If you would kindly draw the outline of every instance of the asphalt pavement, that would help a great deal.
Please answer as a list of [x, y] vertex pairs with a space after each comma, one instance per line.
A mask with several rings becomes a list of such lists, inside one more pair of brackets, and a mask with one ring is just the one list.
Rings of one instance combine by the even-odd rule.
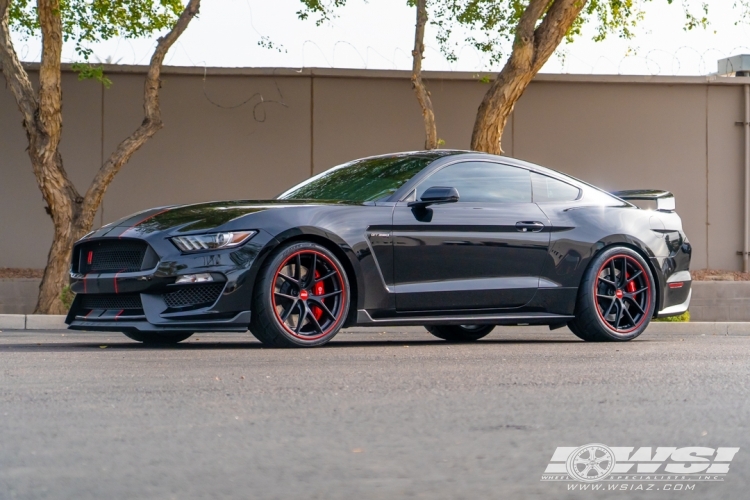
[[[741, 499], [750, 492], [750, 407], [749, 403], [750, 335], [647, 333], [631, 343], [586, 344], [566, 332], [530, 333], [518, 328], [492, 334], [478, 343], [458, 345], [436, 340], [421, 329], [403, 329], [343, 331], [329, 346], [313, 349], [265, 349], [248, 334], [198, 335], [174, 347], [145, 347], [117, 334], [60, 332], [0, 332], [0, 499], [389, 499], [646, 498]], [[636, 489], [612, 491], [571, 490], [569, 482], [540, 481], [556, 448], [579, 446], [597, 442], [613, 447], [740, 447], [723, 481], [691, 483], [694, 488], [673, 491], [657, 481], [649, 492]]]

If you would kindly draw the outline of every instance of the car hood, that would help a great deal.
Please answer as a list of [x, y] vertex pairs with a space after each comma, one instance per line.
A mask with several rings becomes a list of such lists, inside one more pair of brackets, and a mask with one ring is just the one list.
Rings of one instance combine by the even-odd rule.
[[238, 201], [224, 201], [172, 206], [155, 208], [126, 217], [109, 225], [110, 228], [121, 227], [127, 227], [146, 234], [168, 230], [173, 230], [180, 233], [207, 230], [220, 227], [230, 222], [248, 215], [265, 211], [325, 205], [352, 205], [352, 203], [335, 201], [279, 200], [240, 200]]

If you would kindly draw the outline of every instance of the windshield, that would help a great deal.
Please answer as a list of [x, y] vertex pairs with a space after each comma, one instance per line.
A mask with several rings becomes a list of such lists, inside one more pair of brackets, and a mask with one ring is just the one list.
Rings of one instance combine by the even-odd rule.
[[416, 174], [437, 158], [433, 155], [425, 156], [408, 155], [404, 154], [369, 158], [358, 160], [332, 168], [292, 188], [278, 196], [278, 199], [291, 200], [330, 200], [356, 202], [375, 201], [389, 196]]

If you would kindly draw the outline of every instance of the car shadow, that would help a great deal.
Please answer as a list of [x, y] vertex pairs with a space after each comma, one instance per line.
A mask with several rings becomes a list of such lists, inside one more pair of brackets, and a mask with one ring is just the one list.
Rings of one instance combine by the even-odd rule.
[[[18, 352], [60, 352], [116, 350], [123, 351], [180, 351], [235, 350], [239, 349], [252, 350], [284, 350], [284, 349], [263, 346], [259, 341], [249, 340], [245, 342], [231, 341], [224, 342], [210, 341], [186, 341], [178, 344], [154, 345], [145, 345], [138, 342], [119, 341], [113, 342], [21, 342], [15, 343], [9, 342], [0, 344], [0, 357], [3, 353]], [[344, 349], [374, 347], [432, 347], [437, 348], [444, 347], [473, 347], [477, 349], [491, 345], [528, 345], [565, 344], [598, 345], [591, 343], [586, 343], [577, 339], [515, 339], [484, 339], [471, 343], [449, 343], [439, 340], [334, 340], [327, 344], [315, 349]]]

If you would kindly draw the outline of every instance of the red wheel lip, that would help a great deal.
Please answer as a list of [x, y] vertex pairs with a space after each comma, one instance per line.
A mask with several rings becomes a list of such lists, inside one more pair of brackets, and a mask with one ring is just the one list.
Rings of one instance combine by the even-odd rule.
[[[298, 339], [305, 341], [313, 341], [325, 337], [339, 325], [343, 318], [344, 302], [347, 298], [341, 271], [334, 261], [333, 261], [326, 255], [318, 251], [310, 249], [306, 249], [297, 251], [288, 256], [277, 269], [274, 275], [274, 278], [271, 283], [271, 290], [272, 304], [275, 316], [278, 322], [289, 334]], [[281, 270], [290, 259], [298, 255], [306, 253], [313, 253], [326, 260], [336, 272], [336, 276], [341, 284], [341, 296], [342, 304], [338, 316], [331, 326], [322, 333], [315, 336], [302, 336], [295, 333], [294, 331], [287, 327], [286, 323], [282, 321], [276, 308], [275, 291], [275, 285]]]
[[[650, 307], [651, 301], [651, 294], [652, 284], [646, 269], [632, 256], [625, 254], [618, 254], [607, 259], [600, 267], [596, 274], [597, 280], [594, 284], [594, 298], [597, 294], [598, 277], [607, 265], [613, 260], [617, 258], [625, 258], [635, 263], [642, 272], [647, 282], [647, 303]], [[612, 326], [603, 316], [595, 297], [595, 308], [599, 317], [603, 323], [608, 329], [616, 334], [622, 335], [631, 333], [641, 327], [648, 317], [648, 314], [644, 314], [642, 319], [638, 323], [638, 324], [627, 330], [619, 330]], [[619, 289], [617, 291], [622, 292]]]

